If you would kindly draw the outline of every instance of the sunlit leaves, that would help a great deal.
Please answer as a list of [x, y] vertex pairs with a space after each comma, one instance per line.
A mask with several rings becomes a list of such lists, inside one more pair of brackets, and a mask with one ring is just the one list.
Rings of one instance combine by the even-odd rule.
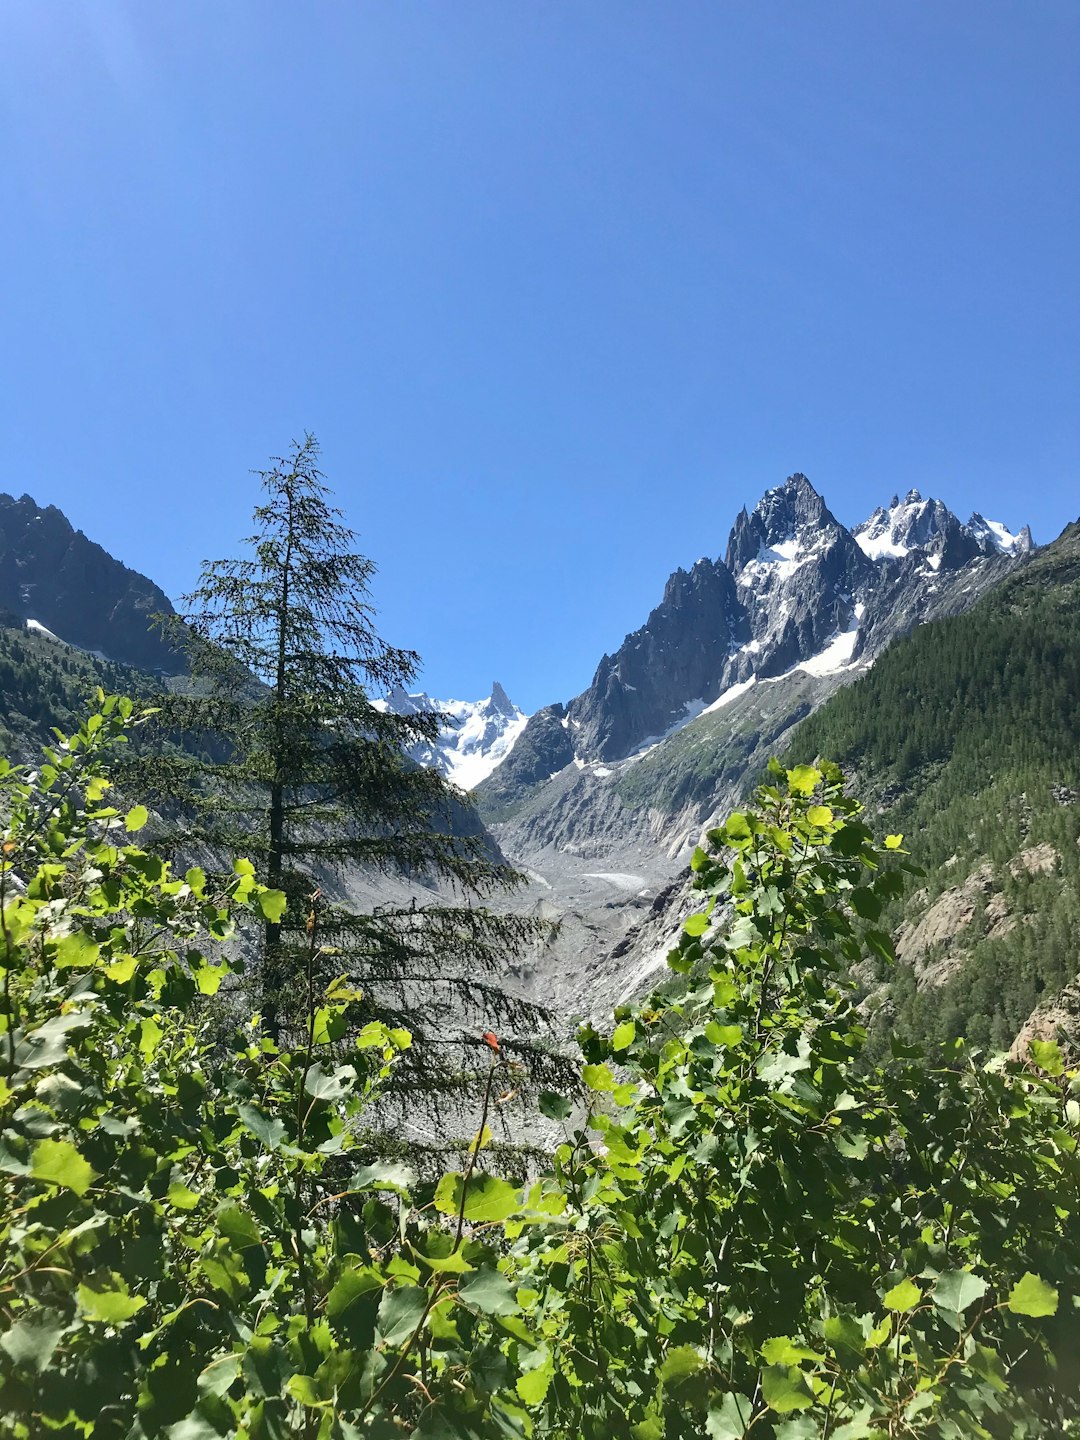
[[[1063, 1385], [1059, 1327], [1080, 1288], [1080, 1255], [1067, 1218], [1078, 1206], [1074, 1131], [1066, 1127], [1079, 1083], [1063, 1047], [1040, 1041], [1028, 1065], [983, 1065], [957, 1045], [941, 1064], [901, 1042], [884, 1072], [864, 1063], [865, 1023], [845, 979], [845, 966], [892, 949], [887, 934], [863, 928], [908, 862], [879, 849], [825, 763], [775, 778], [760, 804], [710, 833], [700, 890], [731, 881], [712, 950], [684, 932], [678, 953], [694, 978], [618, 1010], [610, 1029], [584, 1027], [583, 1094], [543, 1093], [540, 1112], [563, 1127], [551, 1165], [539, 1158], [524, 1190], [498, 1173], [498, 1120], [460, 1109], [466, 1171], [419, 1177], [393, 1154], [393, 1134], [373, 1135], [365, 1103], [409, 1037], [378, 1021], [356, 1029], [347, 1013], [360, 988], [344, 976], [316, 994], [300, 1048], [263, 1039], [256, 1025], [204, 1037], [206, 970], [229, 971], [201, 928], [230, 920], [240, 892], [260, 917], [253, 876], [243, 865], [225, 882], [190, 872], [183, 882], [139, 850], [106, 894], [103, 864], [88, 884], [93, 930], [64, 922], [42, 948], [35, 919], [80, 881], [49, 850], [46, 873], [10, 913], [13, 944], [39, 968], [0, 1098], [5, 1107], [0, 1144], [0, 1280], [8, 1297], [0, 1327], [0, 1424], [15, 1432], [6, 1405], [31, 1405], [28, 1434], [44, 1433], [49, 1393], [73, 1394], [92, 1425], [107, 1403], [68, 1385], [93, 1369], [126, 1429], [156, 1440], [241, 1434], [416, 1435], [597, 1437], [816, 1440], [912, 1435], [997, 1433], [1006, 1412], [1027, 1435], [1065, 1433], [1076, 1408]], [[155, 950], [139, 951], [135, 926], [145, 920]]]
[[77, 1290], [77, 1298], [80, 1311], [88, 1320], [118, 1326], [136, 1315], [148, 1303], [144, 1297], [130, 1295], [127, 1283], [116, 1274], [107, 1278], [112, 1282], [101, 1286], [80, 1283]]
[[1061, 1075], [1064, 1069], [1064, 1064], [1058, 1044], [1055, 1040], [1033, 1039], [1030, 1045], [1030, 1052], [1033, 1063], [1048, 1075], [1055, 1078]]
[[910, 1279], [906, 1278], [887, 1291], [882, 1298], [882, 1303], [886, 1309], [898, 1312], [906, 1312], [912, 1310], [921, 1303], [922, 1293], [918, 1286]]
[[35, 1179], [66, 1188], [81, 1196], [87, 1192], [95, 1177], [95, 1171], [71, 1142], [63, 1140], [42, 1139], [33, 1148], [30, 1172]]
[[766, 1404], [776, 1413], [785, 1414], [810, 1408], [814, 1403], [814, 1394], [801, 1370], [794, 1366], [768, 1365], [761, 1374], [762, 1394]]
[[435, 1191], [435, 1206], [442, 1214], [455, 1216], [461, 1212], [465, 1220], [478, 1224], [499, 1222], [515, 1213], [520, 1204], [520, 1196], [515, 1187], [501, 1177], [480, 1172], [473, 1172], [466, 1185], [464, 1174], [450, 1172], [442, 1177]]
[[1057, 1289], [1046, 1282], [1040, 1277], [1027, 1271], [1014, 1286], [1008, 1295], [1007, 1306], [1012, 1313], [1032, 1317], [1042, 1317], [1051, 1316], [1057, 1313], [1059, 1298]]
[[274, 924], [280, 924], [286, 909], [286, 898], [282, 891], [267, 889], [260, 891], [256, 898], [256, 902], [260, 911], [266, 920]]

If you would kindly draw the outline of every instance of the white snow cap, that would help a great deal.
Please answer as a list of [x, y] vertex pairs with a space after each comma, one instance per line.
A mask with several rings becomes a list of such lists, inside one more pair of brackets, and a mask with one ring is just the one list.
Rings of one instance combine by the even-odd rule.
[[479, 701], [434, 700], [424, 692], [409, 694], [397, 686], [386, 699], [374, 702], [378, 708], [400, 714], [434, 710], [446, 716], [445, 727], [434, 744], [418, 743], [409, 753], [418, 763], [435, 767], [451, 782], [466, 790], [474, 788], [493, 771], [510, 752], [529, 718], [512, 702], [499, 682], [494, 681], [490, 697]]

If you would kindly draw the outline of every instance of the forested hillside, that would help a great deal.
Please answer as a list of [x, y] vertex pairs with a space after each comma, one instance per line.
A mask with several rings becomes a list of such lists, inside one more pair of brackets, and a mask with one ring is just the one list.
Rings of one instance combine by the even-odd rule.
[[96, 657], [39, 631], [26, 628], [22, 620], [11, 613], [0, 614], [0, 753], [13, 758], [34, 755], [56, 725], [66, 730], [77, 726], [86, 709], [88, 698], [98, 686], [115, 693], [139, 695], [148, 693], [152, 681], [132, 668]]
[[1054, 997], [1080, 970], [1080, 634], [1080, 521], [967, 613], [923, 627], [890, 648], [871, 671], [802, 724], [791, 745], [790, 756], [826, 755], [854, 770], [867, 803], [889, 830], [902, 831], [927, 875], [914, 900], [892, 902], [886, 919], [901, 926], [898, 943], [901, 965], [870, 1002], [881, 1013], [873, 1030], [880, 1050], [890, 1029], [924, 1041], [966, 1035], [977, 1044], [1006, 1048], [1035, 1008]]

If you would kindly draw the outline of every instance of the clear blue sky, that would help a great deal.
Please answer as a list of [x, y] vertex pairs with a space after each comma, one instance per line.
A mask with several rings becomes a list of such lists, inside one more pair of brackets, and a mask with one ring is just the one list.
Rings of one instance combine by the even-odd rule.
[[794, 470], [806, 471], [848, 524], [910, 485], [1048, 539], [1078, 512], [1080, 8], [1073, 0], [910, 0], [440, 0], [228, 0], [3, 0], [0, 47], [3, 488], [62, 506], [74, 523], [176, 596], [194, 581], [200, 559], [233, 553], [256, 497], [249, 472], [307, 428], [320, 437], [329, 481], [380, 570], [374, 589], [386, 638], [422, 651], [432, 693], [474, 698], [496, 678], [529, 710], [584, 688], [601, 654], [644, 620], [671, 569], [722, 552], [735, 511]]

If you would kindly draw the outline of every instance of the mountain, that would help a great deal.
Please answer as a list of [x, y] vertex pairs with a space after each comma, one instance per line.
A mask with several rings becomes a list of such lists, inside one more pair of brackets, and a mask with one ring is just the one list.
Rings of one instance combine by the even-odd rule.
[[41, 507], [27, 494], [18, 499], [0, 493], [0, 607], [25, 622], [83, 650], [141, 670], [176, 673], [184, 667], [153, 627], [153, 615], [173, 612], [171, 602], [151, 580], [123, 565], [73, 526], [56, 506]]
[[[659, 605], [616, 651], [602, 658], [590, 687], [574, 699], [545, 707], [528, 721], [509, 756], [476, 790], [479, 809], [507, 856], [534, 877], [534, 904], [560, 925], [560, 941], [530, 979], [546, 993], [557, 992], [566, 1009], [596, 1013], [620, 993], [641, 958], [650, 915], [664, 916], [663, 896], [708, 818], [738, 799], [748, 779], [798, 722], [869, 667], [894, 639], [928, 620], [965, 611], [1032, 554], [1031, 536], [975, 516], [965, 525], [941, 502], [910, 491], [851, 531], [840, 523], [807, 477], [796, 473], [737, 516], [722, 559], [703, 558], [670, 577]], [[572, 956], [581, 945], [593, 956], [586, 968]]]
[[434, 744], [417, 744], [411, 751], [412, 758], [420, 764], [437, 768], [444, 776], [464, 790], [471, 790], [487, 777], [509, 754], [529, 719], [510, 699], [499, 682], [495, 680], [490, 696], [481, 701], [434, 700], [423, 692], [408, 694], [399, 685], [383, 700], [377, 700], [375, 705], [399, 714], [436, 712], [445, 717], [445, 727]]
[[965, 613], [927, 625], [890, 648], [870, 671], [832, 698], [794, 732], [785, 759], [790, 764], [822, 754], [838, 761], [853, 778], [878, 832], [904, 833], [906, 846], [927, 872], [923, 885], [892, 904], [882, 923], [898, 935], [898, 964], [865, 976], [872, 1037], [882, 1051], [893, 1033], [906, 1040], [946, 1040], [962, 1035], [977, 1045], [1003, 1050], [1019, 1035], [1051, 1034], [1058, 1023], [1080, 1035], [1077, 936], [1080, 932], [1080, 525], [1078, 520]]

